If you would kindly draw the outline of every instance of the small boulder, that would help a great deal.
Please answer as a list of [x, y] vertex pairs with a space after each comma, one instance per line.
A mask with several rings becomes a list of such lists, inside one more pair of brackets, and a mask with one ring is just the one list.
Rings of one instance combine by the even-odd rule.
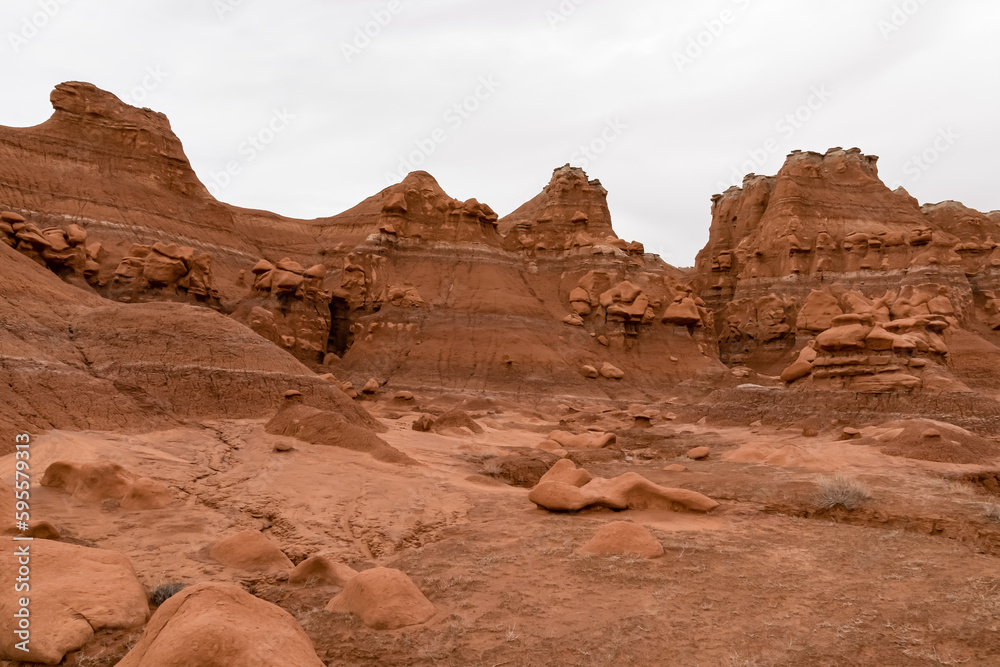
[[432, 428], [435, 432], [441, 433], [447, 429], [467, 429], [474, 434], [480, 434], [484, 433], [484, 428], [463, 411], [458, 409], [453, 409], [438, 417], [433, 423]]
[[684, 472], [688, 470], [686, 466], [679, 464], [673, 464], [663, 468], [664, 471], [669, 472]]
[[593, 476], [586, 470], [582, 468], [578, 468], [572, 460], [563, 458], [558, 461], [539, 479], [538, 484], [545, 482], [558, 482], [570, 485], [576, 487], [581, 487], [592, 480]]
[[615, 521], [602, 526], [590, 541], [585, 544], [580, 550], [586, 553], [605, 556], [620, 555], [629, 555], [647, 558], [656, 558], [664, 554], [664, 549], [662, 545], [650, 532], [647, 528], [630, 522], [620, 521]]
[[819, 437], [821, 424], [818, 419], [813, 418], [805, 421], [802, 425], [802, 431], [801, 433], [803, 437], [810, 438]]
[[391, 630], [427, 622], [436, 612], [435, 607], [423, 594], [406, 574], [398, 570], [379, 567], [360, 572], [348, 581], [343, 591], [329, 602], [326, 609], [332, 612], [352, 613], [358, 615], [366, 626], [379, 630]]
[[415, 420], [412, 426], [412, 430], [423, 432], [428, 432], [432, 430], [435, 420], [430, 415], [424, 414]]
[[583, 365], [581, 368], [581, 372], [584, 377], [590, 379], [597, 379], [600, 375], [598, 371], [594, 366], [588, 365]]
[[308, 558], [297, 565], [289, 574], [288, 583], [303, 585], [333, 585], [343, 587], [358, 573], [345, 564], [334, 561], [323, 555], [316, 555]]
[[608, 362], [604, 362], [600, 371], [600, 375], [608, 379], [620, 380], [624, 378], [625, 373], [621, 370]]
[[168, 487], [161, 483], [149, 478], [142, 477], [136, 480], [127, 493], [121, 500], [121, 508], [127, 510], [148, 510], [161, 509], [166, 507], [174, 500]]
[[703, 446], [694, 448], [687, 452], [687, 458], [694, 460], [704, 460], [710, 457], [710, 448]]
[[370, 378], [365, 384], [362, 388], [362, 393], [369, 395], [373, 395], [378, 391], [379, 387], [379, 383], [374, 378]]
[[579, 434], [575, 434], [567, 431], [557, 430], [549, 433], [546, 437], [546, 441], [551, 441], [556, 443], [563, 448], [568, 450], [579, 449], [600, 449], [617, 443], [617, 437], [615, 433], [605, 432], [588, 432]]
[[69, 244], [74, 245], [79, 245], [85, 243], [87, 236], [86, 230], [76, 224], [69, 224], [66, 230], [66, 237]]
[[225, 566], [249, 572], [277, 573], [291, 569], [294, 565], [279, 548], [260, 532], [256, 530], [248, 530], [226, 538], [217, 543], [211, 548], [209, 553], [212, 558]]
[[848, 440], [852, 440], [861, 438], [861, 433], [858, 429], [851, 427], [844, 427], [841, 434], [840, 439], [844, 441]]

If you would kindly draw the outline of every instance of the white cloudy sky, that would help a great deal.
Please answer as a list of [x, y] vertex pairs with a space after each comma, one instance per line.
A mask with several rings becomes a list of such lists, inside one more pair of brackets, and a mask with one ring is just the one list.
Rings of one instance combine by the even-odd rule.
[[[776, 173], [789, 150], [857, 146], [880, 157], [880, 173], [889, 185], [902, 184], [923, 202], [956, 199], [981, 210], [1000, 209], [997, 179], [1000, 43], [1000, 3], [977, 0], [558, 0], [343, 0], [4, 0], [0, 7], [0, 59], [5, 102], [0, 108], [0, 125], [35, 125], [50, 116], [49, 91], [62, 80], [85, 80], [168, 115], [202, 181], [214, 185], [230, 162], [240, 169], [218, 196], [226, 202], [309, 218], [338, 213], [385, 187], [403, 159], [434, 174], [450, 195], [483, 200], [504, 215], [538, 193], [555, 168], [571, 160], [607, 186], [616, 230], [679, 265], [689, 265], [707, 238], [711, 195], [740, 180], [744, 172]], [[374, 36], [367, 45], [357, 37], [367, 26]], [[585, 157], [579, 147], [592, 144], [599, 154]], [[245, 142], [260, 135], [260, 153]], [[918, 165], [912, 159], [924, 153], [933, 160]], [[269, 137], [268, 124], [282, 131]]]

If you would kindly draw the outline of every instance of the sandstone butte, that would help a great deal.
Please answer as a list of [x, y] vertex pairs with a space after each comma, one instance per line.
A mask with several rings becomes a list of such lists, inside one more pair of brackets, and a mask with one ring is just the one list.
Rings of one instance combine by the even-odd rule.
[[[35, 536], [34, 652], [25, 658], [13, 645], [19, 601], [7, 581], [0, 596], [0, 659], [71, 665], [195, 665], [509, 664], [660, 664], [667, 654], [686, 664], [996, 664], [996, 575], [1000, 548], [1000, 212], [978, 212], [953, 201], [925, 205], [880, 181], [875, 158], [855, 148], [791, 153], [776, 176], [754, 175], [712, 199], [709, 240], [691, 269], [675, 268], [614, 231], [605, 188], [574, 165], [559, 167], [537, 195], [503, 218], [485, 202], [452, 199], [429, 173], [415, 172], [343, 213], [308, 221], [221, 203], [199, 181], [165, 115], [128, 105], [89, 83], [69, 82], [54, 88], [52, 118], [33, 128], [0, 127], [0, 425], [2, 533]], [[31, 518], [24, 529], [15, 524], [15, 434], [32, 434]]]

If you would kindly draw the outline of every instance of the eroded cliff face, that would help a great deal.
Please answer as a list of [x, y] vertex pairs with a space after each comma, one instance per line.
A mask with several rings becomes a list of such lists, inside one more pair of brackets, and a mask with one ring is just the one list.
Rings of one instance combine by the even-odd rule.
[[796, 384], [875, 391], [923, 388], [962, 389], [962, 378], [979, 385], [985, 380], [949, 353], [949, 342], [995, 356], [1000, 261], [995, 214], [980, 214], [952, 201], [922, 207], [902, 188], [892, 192], [879, 180], [875, 157], [863, 155], [858, 149], [832, 149], [826, 154], [794, 151], [776, 177], [747, 176], [742, 188], [733, 188], [713, 199], [711, 239], [697, 258], [698, 290], [715, 314], [721, 357], [729, 365], [746, 364], [762, 372], [778, 373]]
[[0, 128], [0, 241], [74, 286], [110, 300], [129, 303], [174, 301], [222, 311], [318, 372], [360, 384], [369, 379], [399, 389], [489, 391], [514, 395], [548, 392], [585, 396], [654, 397], [682, 382], [701, 384], [735, 381], [719, 361], [808, 387], [865, 391], [962, 390], [999, 383], [976, 359], [1000, 360], [1000, 213], [981, 214], [952, 201], [922, 207], [903, 190], [891, 191], [879, 180], [875, 157], [837, 148], [824, 154], [795, 151], [775, 177], [749, 175], [741, 186], [713, 198], [710, 239], [690, 273], [676, 269], [614, 233], [604, 187], [570, 164], [559, 168], [539, 194], [503, 219], [485, 202], [452, 199], [429, 173], [417, 172], [339, 215], [306, 222], [216, 202], [197, 179], [164, 115], [131, 107], [89, 84], [67, 82], [52, 92], [53, 117], [35, 128]]
[[[683, 273], [617, 238], [611, 230], [604, 190], [587, 179], [581, 169], [559, 168], [541, 195], [502, 221], [486, 203], [451, 199], [430, 175], [419, 171], [329, 222], [334, 226], [360, 220], [374, 231], [356, 247], [330, 246], [324, 249], [330, 333], [325, 352], [335, 374], [351, 377], [374, 377], [400, 387], [428, 390], [441, 387], [514, 394], [546, 392], [586, 395], [642, 395], [721, 367], [714, 355], [714, 339], [701, 317], [711, 315], [694, 303]], [[676, 299], [687, 315], [662, 322], [663, 314]], [[315, 340], [326, 323], [316, 322], [316, 329], [304, 337]], [[552, 211], [591, 211], [555, 216]], [[324, 243], [337, 237], [325, 231]]]
[[548, 392], [600, 396], [653, 396], [682, 381], [725, 372], [717, 358], [712, 316], [686, 275], [614, 234], [604, 188], [578, 168], [560, 167], [539, 195], [502, 220], [485, 202], [450, 198], [431, 175], [419, 171], [339, 215], [307, 222], [218, 203], [198, 180], [163, 114], [132, 107], [89, 84], [67, 82], [53, 92], [54, 117], [35, 128], [0, 128], [0, 207], [9, 213], [0, 237], [25, 256], [82, 289], [119, 302], [180, 301], [224, 312], [319, 372], [363, 383], [370, 377], [397, 388], [488, 390], [515, 395]]

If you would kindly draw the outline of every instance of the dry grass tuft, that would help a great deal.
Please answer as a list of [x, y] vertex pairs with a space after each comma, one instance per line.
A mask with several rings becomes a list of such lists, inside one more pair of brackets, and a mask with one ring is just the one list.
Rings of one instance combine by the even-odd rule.
[[842, 476], [837, 476], [820, 481], [817, 498], [817, 502], [820, 509], [831, 509], [840, 505], [848, 510], [858, 509], [873, 498], [871, 491], [867, 486], [858, 480]]
[[492, 458], [484, 461], [481, 465], [482, 474], [494, 477], [499, 475], [504, 471], [498, 460]]
[[987, 504], [984, 508], [984, 516], [991, 520], [1000, 522], [1000, 505], [994, 504]]
[[155, 606], [161, 606], [165, 601], [185, 588], [187, 584], [179, 583], [169, 583], [158, 586], [150, 595], [150, 602]]

